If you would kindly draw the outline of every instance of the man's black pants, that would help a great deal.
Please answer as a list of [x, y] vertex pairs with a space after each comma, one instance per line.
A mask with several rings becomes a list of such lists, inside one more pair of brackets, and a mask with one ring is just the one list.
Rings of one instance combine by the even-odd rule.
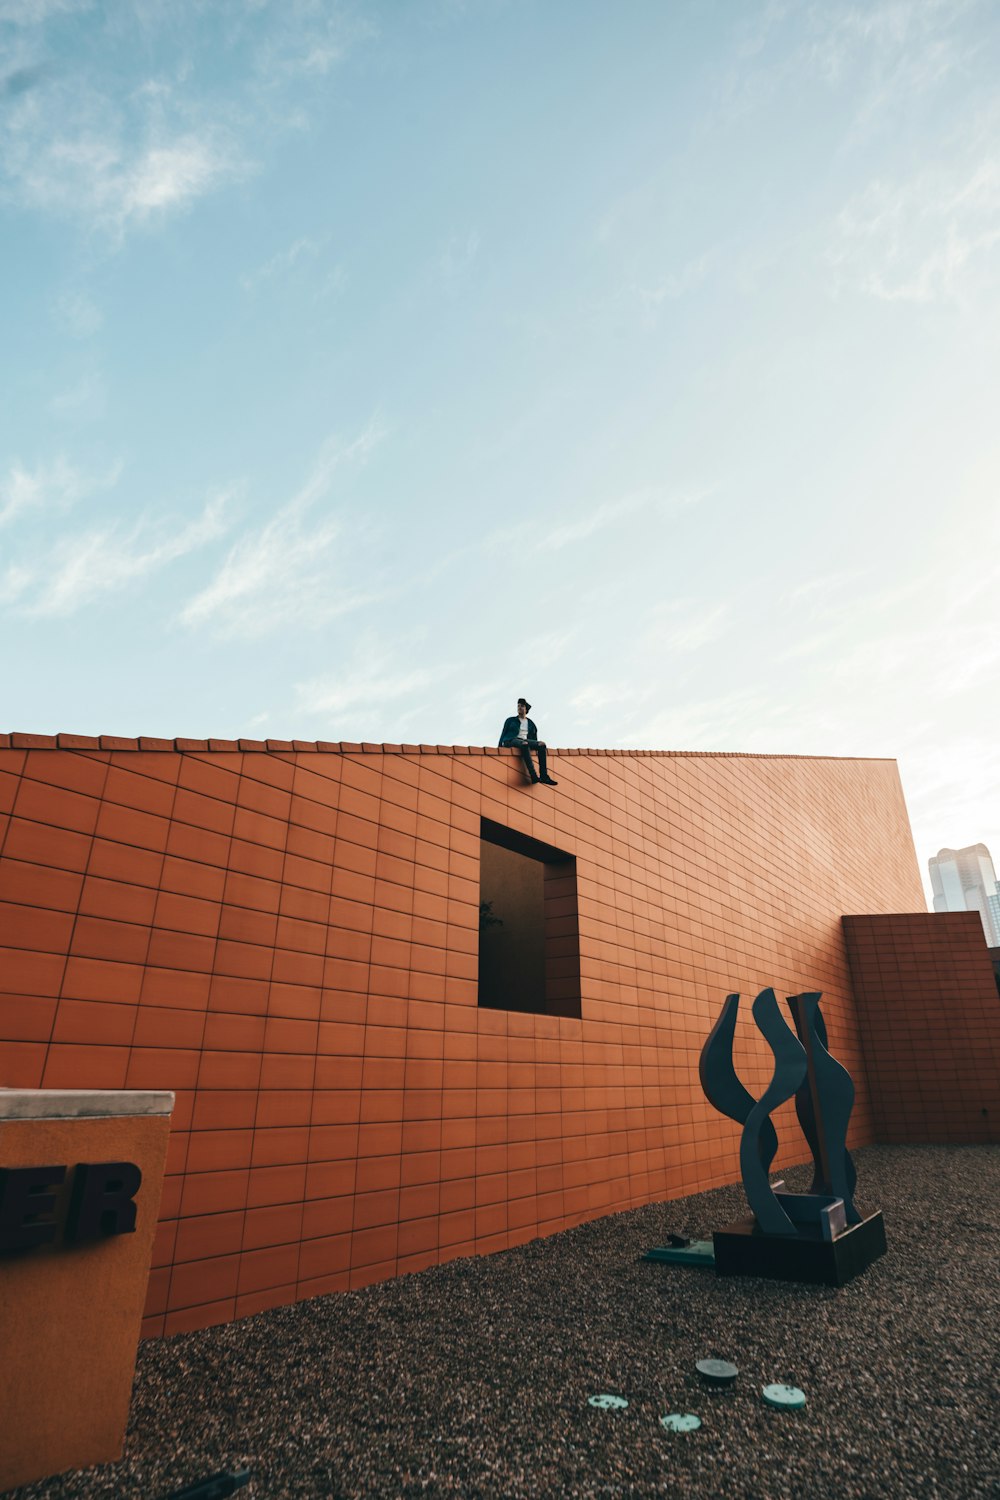
[[[513, 748], [519, 750], [530, 779], [534, 780], [547, 775], [546, 748], [546, 742], [530, 739], [513, 741]], [[532, 749], [537, 753], [539, 770], [536, 776], [531, 754]]]

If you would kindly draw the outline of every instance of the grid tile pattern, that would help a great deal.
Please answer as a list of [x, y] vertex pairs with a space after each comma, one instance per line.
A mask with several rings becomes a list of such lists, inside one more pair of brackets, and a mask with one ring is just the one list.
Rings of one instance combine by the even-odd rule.
[[978, 911], [954, 913], [844, 916], [844, 932], [859, 1014], [877, 1139], [888, 1143], [951, 1142], [1000, 1142], [1000, 998]]
[[[0, 1084], [172, 1088], [177, 1099], [145, 1332], [187, 1330], [467, 1254], [502, 1248], [609, 1212], [735, 1180], [739, 1131], [707, 1107], [698, 1084], [698, 1053], [728, 991], [822, 989], [832, 1046], [859, 1080], [853, 1142], [873, 1136], [840, 914], [924, 907], [896, 763], [764, 756], [555, 751], [559, 791], [528, 790], [510, 752], [472, 748], [12, 736], [0, 738]], [[576, 856], [582, 1019], [481, 1010], [477, 1003], [480, 820], [483, 816]], [[771, 1056], [745, 1016], [737, 1032], [737, 1067], [758, 1095], [770, 1079]], [[779, 1118], [785, 1166], [805, 1152], [789, 1109]]]

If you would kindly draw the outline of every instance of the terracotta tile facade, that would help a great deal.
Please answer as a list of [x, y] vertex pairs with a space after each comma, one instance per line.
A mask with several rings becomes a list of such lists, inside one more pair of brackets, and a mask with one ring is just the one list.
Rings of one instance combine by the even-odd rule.
[[[613, 1211], [735, 1180], [739, 1131], [708, 1108], [698, 1086], [697, 1055], [728, 991], [822, 989], [832, 1046], [858, 1081], [853, 1144], [871, 1140], [874, 1128], [840, 914], [922, 911], [924, 902], [895, 762], [759, 756], [569, 751], [554, 753], [558, 790], [528, 789], [510, 752], [458, 747], [98, 739], [10, 735], [0, 741], [0, 1084], [171, 1088], [178, 1096], [145, 1330], [151, 1334], [189, 1329], [471, 1253], [497, 1249]], [[485, 818], [576, 857], [581, 1018], [481, 1009], [477, 1002], [480, 820]], [[737, 1066], [757, 1094], [770, 1078], [771, 1056], [746, 1017], [737, 1032]], [[787, 1109], [780, 1166], [802, 1158], [803, 1145]]]
[[1000, 998], [978, 911], [954, 913], [909, 913], [844, 917], [845, 940], [858, 1004], [876, 1137], [886, 1143], [953, 1142], [1000, 1142]]

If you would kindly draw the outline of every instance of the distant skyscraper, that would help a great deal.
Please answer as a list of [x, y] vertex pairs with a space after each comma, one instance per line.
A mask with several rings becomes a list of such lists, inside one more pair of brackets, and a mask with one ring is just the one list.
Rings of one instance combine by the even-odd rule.
[[1000, 946], [1000, 887], [988, 848], [982, 843], [959, 850], [943, 849], [928, 861], [934, 896], [933, 903], [935, 911], [977, 910], [981, 917], [987, 942], [990, 947]]
[[989, 946], [994, 947], [1000, 947], [1000, 882], [997, 882], [997, 894], [988, 897], [988, 907], [993, 927], [993, 941]]

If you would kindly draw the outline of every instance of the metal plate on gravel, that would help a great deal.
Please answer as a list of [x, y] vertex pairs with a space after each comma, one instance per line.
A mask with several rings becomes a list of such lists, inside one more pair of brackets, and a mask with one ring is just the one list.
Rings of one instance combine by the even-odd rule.
[[714, 1241], [694, 1241], [681, 1246], [653, 1247], [641, 1258], [646, 1261], [709, 1266], [714, 1266]]
[[701, 1425], [700, 1418], [693, 1414], [683, 1413], [670, 1413], [660, 1417], [660, 1423], [663, 1428], [671, 1432], [682, 1433], [697, 1430]]
[[622, 1410], [628, 1407], [628, 1399], [612, 1394], [598, 1394], [588, 1397], [588, 1403], [593, 1407], [605, 1410]]
[[697, 1361], [696, 1368], [699, 1374], [709, 1383], [715, 1385], [729, 1385], [737, 1378], [739, 1371], [736, 1365], [728, 1361], [712, 1358]]
[[768, 1404], [775, 1407], [785, 1409], [797, 1409], [803, 1407], [806, 1403], [805, 1393], [798, 1388], [780, 1384], [771, 1384], [762, 1389], [763, 1400]]

